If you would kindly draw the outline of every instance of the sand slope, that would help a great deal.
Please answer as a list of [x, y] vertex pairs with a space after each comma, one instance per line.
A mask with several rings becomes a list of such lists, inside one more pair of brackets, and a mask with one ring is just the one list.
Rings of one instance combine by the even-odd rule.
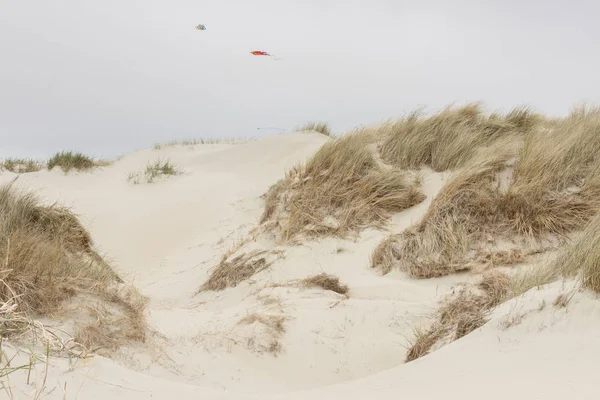
[[[69, 360], [51, 359], [45, 385], [46, 398], [63, 398], [66, 383], [66, 398], [91, 399], [122, 398], [134, 399], [195, 398], [218, 399], [256, 399], [345, 398], [349, 399], [414, 397], [477, 398], [590, 398], [596, 386], [592, 361], [598, 347], [600, 304], [588, 293], [576, 293], [566, 309], [551, 305], [559, 294], [571, 289], [559, 283], [530, 292], [499, 307], [488, 324], [469, 335], [415, 362], [403, 364], [408, 337], [414, 322], [424, 319], [455, 283], [471, 278], [462, 276], [416, 281], [397, 271], [382, 277], [368, 267], [370, 253], [386, 233], [368, 229], [351, 241], [330, 238], [297, 246], [279, 246], [266, 235], [248, 244], [247, 248], [279, 249], [282, 255], [271, 267], [232, 289], [194, 294], [224, 251], [244, 239], [259, 220], [263, 205], [260, 196], [292, 166], [304, 161], [329, 139], [317, 133], [298, 133], [271, 137], [256, 142], [172, 147], [137, 152], [95, 172], [65, 174], [56, 170], [20, 175], [15, 184], [37, 191], [45, 201], [71, 206], [82, 218], [100, 248], [129, 283], [133, 282], [150, 300], [148, 312], [152, 333], [146, 344], [122, 349], [111, 359], [96, 357], [69, 365]], [[423, 170], [426, 201], [393, 217], [390, 226], [396, 232], [418, 221], [450, 175]], [[158, 158], [167, 158], [184, 170], [184, 174], [151, 184], [132, 185], [126, 176]], [[350, 286], [349, 299], [332, 292], [297, 287], [292, 281], [322, 272], [333, 273]], [[239, 323], [251, 315], [282, 319], [285, 332], [275, 332], [262, 323]], [[10, 377], [16, 399], [35, 389], [25, 384], [27, 378], [21, 370]], [[46, 366], [39, 364], [34, 382], [42, 384]], [[14, 174], [2, 173], [0, 184], [14, 179]], [[282, 349], [275, 355], [267, 351], [274, 342]], [[23, 352], [14, 361], [27, 359]]]

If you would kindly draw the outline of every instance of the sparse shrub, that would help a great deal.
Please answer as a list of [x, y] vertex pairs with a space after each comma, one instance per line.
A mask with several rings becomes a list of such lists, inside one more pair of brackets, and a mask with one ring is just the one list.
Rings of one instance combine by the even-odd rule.
[[306, 287], [318, 287], [323, 289], [328, 290], [344, 295], [348, 293], [349, 289], [347, 285], [341, 283], [338, 277], [334, 276], [330, 274], [323, 273], [302, 280], [301, 284]]
[[43, 164], [40, 162], [35, 160], [29, 159], [7, 158], [0, 165], [0, 170], [6, 170], [15, 173], [27, 173], [40, 171], [43, 167]]
[[157, 160], [148, 164], [145, 169], [141, 172], [130, 173], [127, 180], [135, 184], [139, 184], [143, 180], [147, 183], [153, 183], [160, 178], [166, 176], [170, 176], [177, 175], [182, 172], [176, 168], [174, 164], [167, 160]]
[[83, 171], [91, 169], [96, 166], [96, 165], [93, 159], [79, 152], [64, 151], [55, 154], [48, 162], [47, 165], [48, 170], [51, 170], [55, 167], [60, 167], [64, 172], [68, 172], [73, 169], [80, 171]]
[[329, 126], [326, 122], [310, 122], [296, 129], [298, 131], [314, 131], [322, 134], [327, 136], [331, 136], [331, 134]]

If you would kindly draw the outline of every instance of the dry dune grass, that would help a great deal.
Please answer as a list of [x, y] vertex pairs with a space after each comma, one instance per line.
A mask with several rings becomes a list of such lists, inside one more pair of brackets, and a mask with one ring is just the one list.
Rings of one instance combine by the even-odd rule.
[[1, 162], [0, 163], [0, 170], [6, 170], [15, 173], [27, 173], [40, 171], [45, 165], [41, 162], [36, 160], [30, 159], [8, 158]]
[[403, 171], [391, 168], [386, 168], [379, 163], [370, 147], [373, 141], [373, 137], [370, 131], [358, 131], [327, 143], [304, 165], [296, 167], [287, 173], [285, 179], [272, 186], [266, 195], [265, 209], [260, 222], [270, 223], [278, 229], [284, 241], [292, 239], [301, 234], [309, 236], [334, 235], [342, 236], [367, 226], [376, 226], [382, 224], [391, 213], [401, 211], [422, 201], [425, 197], [420, 190], [417, 178]]
[[198, 290], [198, 292], [207, 291], [219, 291], [230, 287], [234, 287], [255, 274], [267, 268], [270, 265], [265, 257], [265, 251], [254, 251], [249, 253], [244, 253], [232, 258], [226, 253], [222, 258], [219, 264], [212, 270], [208, 279]]
[[465, 286], [457, 294], [449, 297], [436, 313], [433, 325], [428, 329], [415, 329], [413, 338], [406, 356], [406, 363], [428, 354], [434, 346], [454, 341], [466, 335], [485, 324], [489, 311], [494, 307], [504, 301], [509, 293], [511, 280], [508, 275], [495, 271], [490, 271], [483, 275], [481, 280], [475, 287]]
[[207, 144], [234, 144], [240, 142], [248, 141], [253, 139], [238, 137], [240, 138], [198, 138], [177, 140], [173, 140], [168, 142], [162, 143], [156, 143], [152, 146], [154, 150], [161, 150], [165, 148], [181, 146], [193, 146]]
[[[470, 268], [485, 246], [500, 239], [512, 239], [516, 236], [529, 239], [530, 243], [553, 235], [564, 238], [571, 232], [583, 228], [600, 207], [600, 164], [597, 156], [600, 152], [600, 110], [576, 110], [569, 117], [553, 123], [552, 129], [534, 130], [525, 135], [517, 152], [506, 145], [510, 143], [501, 138], [491, 146], [480, 151], [435, 198], [423, 219], [410, 230], [383, 241], [373, 256], [373, 266], [379, 266], [385, 272], [395, 267], [406, 270], [413, 276], [423, 278], [445, 275]], [[499, 178], [504, 174], [509, 178], [504, 185]]]
[[[143, 322], [143, 307], [141, 300], [131, 301], [135, 298], [143, 299], [135, 290], [126, 297], [119, 294], [119, 277], [92, 248], [92, 241], [88, 233], [69, 210], [55, 206], [41, 206], [33, 195], [17, 191], [10, 185], [0, 188], [0, 259], [2, 263], [0, 270], [0, 301], [5, 302], [16, 296], [19, 298], [19, 309], [23, 312], [31, 312], [35, 315], [51, 315], [66, 301], [77, 295], [86, 296], [95, 296], [109, 304], [118, 304], [126, 305], [134, 309], [138, 319]], [[141, 336], [145, 332], [140, 325]], [[123, 327], [111, 327], [117, 329]]]
[[296, 131], [314, 131], [322, 134], [327, 136], [331, 136], [331, 132], [329, 126], [326, 122], [310, 122], [296, 129]]
[[330, 274], [323, 273], [310, 277], [306, 278], [301, 281], [302, 286], [307, 287], [317, 287], [335, 292], [339, 294], [346, 295], [349, 290], [348, 286], [340, 282], [339, 278], [335, 276]]
[[554, 262], [549, 265], [545, 271], [540, 271], [548, 275], [551, 273], [569, 277], [578, 276], [581, 278], [583, 286], [600, 294], [600, 215], [594, 218], [588, 225], [582, 234], [574, 244], [563, 249]]
[[442, 171], [463, 166], [474, 156], [477, 148], [486, 146], [503, 137], [515, 137], [528, 132], [534, 128], [541, 118], [526, 108], [518, 108], [511, 111], [505, 117], [495, 113], [489, 116], [484, 115], [479, 104], [474, 103], [460, 108], [448, 107], [437, 114], [429, 117], [423, 117], [419, 111], [415, 111], [404, 118], [394, 123], [389, 127], [390, 133], [380, 146], [381, 156], [385, 162], [404, 169], [415, 169], [427, 165], [437, 171]]
[[81, 344], [91, 351], [106, 355], [117, 349], [124, 343], [135, 341], [141, 342], [145, 341], [146, 323], [143, 311], [146, 305], [146, 298], [131, 288], [105, 292], [100, 300], [86, 307], [88, 312], [91, 317], [91, 321], [78, 328], [75, 337], [75, 341]]

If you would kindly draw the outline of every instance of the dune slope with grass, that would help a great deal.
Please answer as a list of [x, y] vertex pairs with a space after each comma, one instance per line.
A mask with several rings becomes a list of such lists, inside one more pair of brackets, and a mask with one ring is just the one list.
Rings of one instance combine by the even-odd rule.
[[[600, 148], [597, 111], [578, 111], [563, 119], [550, 119], [521, 108], [505, 114], [485, 114], [477, 104], [425, 116], [414, 113], [397, 121], [360, 129], [338, 138], [305, 130], [245, 142], [207, 143], [200, 141], [139, 151], [90, 169], [45, 169], [22, 174], [3, 169], [0, 176], [0, 261], [7, 267], [16, 253], [24, 262], [3, 269], [0, 278], [15, 294], [0, 288], [0, 311], [25, 331], [60, 336], [60, 343], [83, 343], [86, 353], [47, 351], [42, 342], [27, 346], [31, 336], [6, 336], [1, 345], [0, 388], [9, 398], [245, 399], [418, 398], [595, 398], [595, 351], [599, 350], [600, 308], [596, 245], [599, 239], [597, 172]], [[154, 164], [162, 177], [148, 181], [143, 174]], [[132, 184], [132, 173], [142, 174], [138, 184]], [[38, 254], [54, 255], [50, 264]], [[23, 243], [15, 254], [14, 243]]]

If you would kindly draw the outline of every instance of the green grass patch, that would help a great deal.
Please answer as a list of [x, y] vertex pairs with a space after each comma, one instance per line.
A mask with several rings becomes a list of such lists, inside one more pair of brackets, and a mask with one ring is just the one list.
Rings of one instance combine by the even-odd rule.
[[178, 175], [182, 173], [174, 164], [167, 160], [160, 160], [160, 159], [148, 164], [143, 171], [130, 173], [127, 179], [134, 184], [139, 184], [143, 182], [149, 183], [153, 183], [162, 177]]
[[73, 169], [80, 171], [90, 170], [96, 166], [100, 165], [91, 158], [79, 152], [63, 151], [58, 153], [57, 153], [48, 161], [47, 166], [48, 170], [51, 170], [55, 167], [60, 167], [64, 172], [68, 172]]

